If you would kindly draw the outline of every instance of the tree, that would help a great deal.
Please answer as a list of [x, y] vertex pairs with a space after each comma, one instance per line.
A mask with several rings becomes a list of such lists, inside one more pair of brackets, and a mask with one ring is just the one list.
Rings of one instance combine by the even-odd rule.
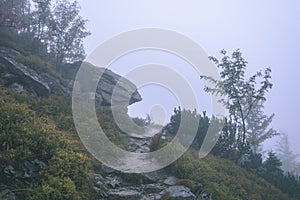
[[20, 30], [25, 27], [26, 20], [28, 15], [29, 15], [30, 9], [30, 1], [26, 0], [1, 0], [0, 3], [0, 26], [4, 27], [8, 27]]
[[282, 168], [285, 172], [289, 172], [292, 173], [296, 171], [297, 162], [297, 158], [299, 155], [293, 153], [292, 149], [291, 151], [290, 145], [287, 134], [281, 134], [281, 139], [277, 144], [277, 148], [278, 156], [280, 159], [282, 163]]
[[[170, 122], [166, 127], [165, 129], [169, 134], [173, 136], [177, 134], [181, 131], [185, 137], [181, 138], [184, 142], [187, 138], [191, 139], [190, 136], [194, 131], [197, 131], [196, 135], [191, 145], [192, 148], [196, 149], [200, 149], [201, 146], [206, 135], [209, 125], [209, 119], [205, 112], [203, 112], [203, 116], [202, 116], [195, 111], [197, 110], [191, 111], [192, 110], [183, 109], [183, 110], [179, 107], [174, 109], [174, 113], [171, 117]], [[197, 129], [195, 130], [195, 128], [199, 128]]]
[[[259, 101], [262, 102], [266, 101], [265, 95], [268, 90], [272, 88], [272, 83], [270, 82], [271, 76], [271, 69], [269, 68], [265, 69], [264, 74], [260, 71], [251, 76], [247, 80], [245, 77], [245, 71], [247, 62], [242, 56], [241, 52], [237, 50], [233, 52], [231, 57], [227, 56], [227, 52], [223, 50], [220, 52], [223, 56], [220, 63], [215, 57], [209, 57], [221, 70], [220, 74], [221, 80], [217, 80], [211, 77], [205, 76], [201, 76], [200, 78], [208, 81], [216, 85], [214, 88], [205, 86], [205, 91], [210, 93], [214, 95], [222, 95], [225, 97], [222, 101], [226, 106], [229, 111], [229, 117], [238, 125], [237, 132], [237, 139], [238, 147], [240, 154], [238, 159], [241, 159], [244, 154], [245, 154], [249, 144], [247, 140], [247, 121], [246, 121], [254, 107], [256, 106]], [[261, 79], [258, 85], [257, 79]]]
[[261, 153], [260, 146], [264, 141], [275, 136], [280, 134], [275, 130], [271, 128], [268, 128], [273, 119], [275, 115], [274, 113], [270, 116], [265, 115], [262, 110], [263, 106], [263, 101], [259, 101], [253, 106], [251, 111], [246, 119], [247, 127], [247, 138], [254, 154]]
[[236, 124], [226, 118], [225, 119], [224, 126], [216, 144], [213, 149], [212, 152], [214, 155], [222, 156], [221, 157], [232, 160], [236, 160], [237, 156], [237, 149], [236, 134], [237, 130]]
[[66, 0], [60, 0], [55, 6], [53, 13], [53, 18], [50, 24], [51, 24], [49, 32], [49, 48], [50, 52], [54, 55], [55, 60], [54, 61], [57, 71], [59, 71], [59, 67], [62, 63], [67, 62], [73, 62], [82, 60], [84, 58], [85, 54], [83, 46], [83, 39], [91, 34], [86, 30], [85, 25], [86, 21], [79, 14], [80, 8], [77, 2], [70, 3]]
[[51, 6], [51, 0], [33, 0], [33, 2], [35, 5], [35, 12], [34, 10], [32, 14], [33, 18], [33, 31], [38, 39], [44, 41], [46, 39], [45, 36], [46, 35], [50, 25], [51, 17], [52, 19]]
[[300, 179], [289, 173], [284, 174], [282, 168], [282, 163], [279, 158], [278, 158], [274, 152], [270, 152], [269, 151], [267, 160], [264, 162], [262, 168], [261, 168], [257, 171], [259, 175], [279, 189], [284, 193], [288, 193], [291, 197], [295, 197], [296, 199], [300, 199]]
[[271, 183], [277, 187], [279, 187], [281, 181], [283, 177], [283, 172], [281, 168], [282, 164], [280, 160], [276, 155], [274, 152], [270, 152], [269, 151], [267, 160], [263, 163], [263, 171], [261, 172], [261, 176]]

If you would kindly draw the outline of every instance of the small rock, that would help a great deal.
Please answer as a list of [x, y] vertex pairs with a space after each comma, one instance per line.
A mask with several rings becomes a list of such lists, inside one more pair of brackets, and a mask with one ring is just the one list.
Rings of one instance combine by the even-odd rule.
[[120, 200], [136, 200], [142, 198], [142, 194], [140, 192], [133, 190], [125, 189], [121, 190], [123, 189], [119, 190], [111, 191], [108, 192], [108, 196], [109, 198], [107, 199]]
[[17, 83], [14, 83], [8, 87], [10, 90], [15, 92], [20, 93], [23, 91], [24, 91], [24, 90], [23, 86]]
[[121, 185], [121, 182], [118, 177], [106, 177], [105, 184], [106, 185], [111, 188], [116, 188], [116, 187]]
[[199, 198], [199, 200], [212, 200], [212, 195], [208, 193], [202, 193]]
[[144, 193], [150, 194], [151, 193], [159, 193], [166, 188], [159, 184], [146, 184], [148, 185], [144, 185], [143, 189]]
[[196, 197], [190, 190], [190, 189], [184, 186], [180, 186], [176, 185], [174, 186], [172, 186], [166, 189], [165, 192], [169, 194], [169, 197], [173, 198], [177, 200], [195, 200], [196, 198]]
[[161, 198], [162, 196], [158, 194], [149, 194], [144, 196], [139, 200], [161, 200]]
[[95, 183], [95, 186], [102, 186], [103, 184], [103, 182], [99, 181]]
[[170, 186], [176, 185], [176, 184], [178, 180], [179, 179], [173, 176], [169, 176], [171, 177], [167, 177], [166, 179], [163, 183]]
[[197, 182], [190, 179], [181, 179], [179, 180], [178, 180], [176, 185], [182, 185], [188, 187], [193, 193], [197, 195], [198, 194], [201, 192], [203, 187], [202, 184]]
[[154, 183], [158, 182], [161, 178], [161, 176], [157, 171], [153, 171], [155, 172], [151, 172], [139, 174], [146, 180], [144, 181], [142, 182], [144, 183]]
[[103, 181], [104, 179], [102, 175], [98, 174], [93, 174], [93, 179], [94, 183], [96, 183], [100, 181]]

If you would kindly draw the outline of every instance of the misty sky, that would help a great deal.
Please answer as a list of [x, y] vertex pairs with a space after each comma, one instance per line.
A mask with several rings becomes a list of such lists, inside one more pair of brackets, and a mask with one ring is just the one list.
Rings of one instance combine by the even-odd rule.
[[[159, 1], [155, 0], [148, 1], [144, 0], [112, 0], [108, 1], [100, 0], [77, 0], [82, 7], [81, 14], [88, 21], [87, 28], [93, 34], [85, 40], [85, 48], [87, 54], [91, 53], [96, 47], [107, 39], [123, 32], [139, 28], [152, 27], [174, 30], [189, 37], [198, 43], [208, 54], [216, 57], [220, 57], [219, 50], [224, 49], [230, 52], [238, 48], [249, 63], [247, 70], [250, 74], [267, 67], [271, 67], [273, 88], [267, 96], [265, 107], [266, 114], [276, 113], [272, 125], [276, 130], [288, 133], [293, 150], [300, 154], [300, 132], [298, 128], [300, 108], [298, 104], [300, 96], [299, 82], [300, 68], [300, 1], [294, 0], [285, 1], [279, 0], [258, 1], [222, 0], [192, 0], [188, 1], [170, 0]], [[121, 58], [112, 64], [112, 70], [123, 75], [131, 67], [151, 62], [162, 63], [177, 69], [191, 80], [193, 76], [192, 71], [180, 71], [182, 67], [186, 68], [188, 64], [173, 55], [167, 53], [154, 51], [137, 52]], [[130, 108], [131, 114], [143, 116], [147, 111], [149, 114], [149, 106], [164, 104], [167, 119], [172, 110], [172, 106], [176, 104], [176, 100], [168, 89], [155, 86], [147, 86], [139, 90], [144, 100]], [[206, 106], [208, 97], [204, 92], [199, 92], [199, 96]], [[265, 145], [271, 149], [271, 143], [277, 140], [275, 139]], [[203, 85], [199, 84], [198, 91], [202, 91]], [[168, 99], [165, 103], [163, 99]]]

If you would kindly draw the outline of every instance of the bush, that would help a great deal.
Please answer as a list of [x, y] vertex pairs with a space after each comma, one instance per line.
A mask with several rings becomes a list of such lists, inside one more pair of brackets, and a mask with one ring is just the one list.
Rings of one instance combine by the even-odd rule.
[[7, 91], [0, 88], [0, 179], [0, 183], [6, 188], [12, 188], [21, 199], [71, 199], [75, 196], [83, 197], [88, 195], [89, 181], [88, 177], [89, 163], [87, 156], [74, 148], [71, 141], [66, 138], [64, 132], [58, 131], [55, 123], [47, 116], [42, 116], [28, 107], [28, 105], [16, 102]]
[[276, 199], [287, 200], [292, 198], [282, 193], [272, 185], [256, 175], [238, 166], [231, 161], [210, 155], [205, 158], [201, 159], [198, 158], [198, 152], [193, 150], [189, 150], [179, 159], [167, 168], [167, 171], [174, 175], [184, 179], [190, 179], [198, 182], [202, 184], [203, 188], [202, 192], [211, 193], [214, 200], [215, 199], [252, 199], [271, 200]]

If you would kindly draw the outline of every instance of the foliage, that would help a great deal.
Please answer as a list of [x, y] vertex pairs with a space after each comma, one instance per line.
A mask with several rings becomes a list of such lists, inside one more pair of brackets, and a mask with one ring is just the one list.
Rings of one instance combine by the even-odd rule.
[[28, 49], [26, 47], [26, 45], [24, 45], [24, 41], [20, 41], [18, 33], [16, 31], [5, 28], [1, 28], [0, 31], [0, 45], [2, 46], [9, 47], [18, 51], [24, 54], [26, 53], [24, 49]]
[[238, 146], [236, 138], [237, 130], [236, 124], [231, 120], [225, 119], [224, 125], [221, 133], [219, 137], [217, 142], [212, 151], [212, 154], [217, 155], [230, 160], [236, 160], [238, 156]]
[[180, 107], [178, 109], [174, 108], [174, 113], [171, 117], [170, 119], [170, 123], [168, 124], [167, 125], [165, 129], [170, 135], [175, 136], [180, 131], [182, 131], [184, 136], [185, 137], [181, 139], [185, 139], [187, 138], [196, 131], [196, 137], [195, 137], [191, 146], [192, 147], [196, 149], [200, 149], [202, 143], [206, 135], [208, 129], [209, 123], [209, 118], [207, 117], [205, 112], [203, 112], [203, 116], [197, 113], [196, 110], [192, 111], [184, 109], [182, 111]]
[[[298, 193], [300, 183], [296, 177], [289, 174], [285, 175], [281, 169], [281, 163], [274, 153], [269, 153], [269, 157], [264, 163], [261, 154], [256, 153], [249, 148], [251, 147], [247, 145], [247, 149], [243, 155], [243, 159], [240, 166], [247, 170], [247, 173], [251, 174], [255, 174], [261, 177], [282, 191], [296, 198], [299, 198]], [[203, 117], [195, 112], [179, 108], [174, 110], [174, 113], [171, 117], [170, 123], [165, 128], [168, 133], [173, 136], [178, 132], [181, 122], [184, 118], [189, 119], [186, 121], [194, 123], [199, 122], [199, 128], [197, 131], [196, 139], [191, 147], [194, 149], [199, 149], [207, 132], [207, 127], [215, 123], [215, 119], [209, 119], [204, 112]], [[211, 153], [216, 156], [221, 157], [219, 162], [223, 162], [223, 158], [233, 161], [236, 161], [239, 156], [238, 141], [236, 140], [237, 128], [236, 123], [225, 118], [224, 125], [217, 142]], [[180, 174], [182, 178], [192, 178], [198, 175], [192, 173], [193, 170], [197, 170], [209, 173], [210, 168], [207, 166], [212, 157], [199, 161], [188, 153], [185, 158], [184, 162], [178, 161], [171, 168], [175, 174]], [[220, 185], [219, 181], [228, 181], [227, 179], [223, 180], [224, 176], [228, 176], [232, 177], [235, 173], [231, 172], [228, 174], [214, 177], [213, 173], [206, 176], [201, 174], [202, 178], [205, 177], [216, 184], [212, 186], [212, 183], [208, 182], [203, 182], [203, 179], [198, 180], [202, 183], [207, 184], [210, 188], [209, 192], [216, 193], [221, 192], [220, 199], [224, 195], [229, 195], [225, 191], [234, 193], [240, 191], [241, 195], [231, 196], [227, 197], [230, 199], [245, 199], [244, 194], [247, 194], [246, 190], [244, 186], [236, 187], [232, 190], [232, 188], [225, 188], [225, 186]], [[157, 137], [154, 137], [151, 145], [152, 151], [160, 148], [172, 139], [171, 138], [167, 140], [161, 140], [161, 135], [157, 135]], [[185, 124], [182, 131], [189, 133], [190, 131], [190, 124]], [[262, 199], [272, 199], [271, 196], [264, 196], [259, 193], [260, 197], [255, 198]], [[218, 173], [222, 173], [228, 165], [232, 165], [232, 163], [224, 165], [224, 169], [219, 169]], [[238, 181], [241, 177], [235, 177]], [[252, 179], [247, 181], [253, 182]], [[188, 171], [185, 171], [187, 166]], [[247, 178], [252, 177], [247, 175]], [[193, 175], [190, 176], [191, 172]], [[238, 170], [236, 166], [234, 167]]]
[[[266, 101], [265, 95], [272, 87], [272, 83], [270, 82], [271, 76], [271, 69], [267, 68], [264, 73], [258, 72], [246, 79], [245, 73], [247, 62], [242, 56], [241, 52], [237, 50], [233, 52], [231, 57], [227, 56], [227, 52], [223, 50], [220, 52], [223, 56], [220, 63], [216, 58], [212, 57], [211, 56], [211, 60], [214, 61], [221, 70], [220, 74], [221, 80], [219, 81], [211, 77], [201, 76], [201, 78], [206, 80], [214, 84], [214, 87], [210, 87], [206, 86], [205, 91], [210, 93], [214, 95], [222, 95], [225, 97], [222, 101], [226, 106], [229, 111], [229, 117], [238, 125], [237, 130], [237, 140], [238, 148], [240, 153], [238, 159], [241, 159], [246, 152], [248, 147], [249, 141], [247, 141], [247, 119], [255, 106], [259, 103]], [[259, 89], [258, 86], [258, 79], [259, 79]]]
[[271, 128], [268, 128], [273, 119], [275, 115], [273, 114], [270, 116], [265, 115], [262, 110], [263, 106], [262, 101], [258, 102], [253, 106], [251, 111], [246, 119], [247, 125], [247, 139], [252, 148], [252, 151], [255, 153], [253, 154], [260, 153], [260, 146], [264, 141], [277, 135], [279, 135], [279, 133], [275, 130]]
[[[126, 149], [128, 145], [129, 139], [127, 135], [122, 131], [116, 123], [113, 117], [111, 109], [108, 107], [98, 107], [96, 111], [99, 122], [104, 132], [109, 139], [118, 146], [124, 149]], [[127, 114], [125, 115], [129, 118]]]
[[[1, 38], [0, 43], [3, 45], [8, 46], [23, 52], [29, 51], [33, 54], [40, 56], [45, 60], [49, 61], [57, 68], [66, 62], [73, 62], [84, 59], [85, 53], [83, 47], [83, 39], [91, 34], [85, 29], [86, 20], [85, 20], [79, 15], [80, 7], [76, 1], [72, 2], [65, 0], [56, 1], [50, 0], [41, 1], [35, 0], [31, 1], [25, 0], [16, 0], [12, 1], [1, 1], [0, 6], [0, 28], [6, 30], [5, 32], [18, 37], [8, 38]], [[24, 44], [21, 47], [18, 43]]]
[[46, 0], [42, 1], [38, 0], [33, 0], [33, 1], [35, 8], [31, 15], [32, 15], [32, 22], [31, 24], [32, 30], [35, 34], [38, 40], [47, 40], [47, 34], [49, 34], [49, 29], [48, 27], [51, 22], [52, 17], [51, 8], [51, 0]]
[[12, 1], [6, 0], [4, 0], [0, 2], [0, 26], [7, 27], [9, 27], [21, 29], [25, 27], [28, 17], [29, 1], [27, 0], [16, 0]]
[[73, 196], [89, 196], [86, 193], [89, 184], [88, 175], [87, 176], [89, 163], [86, 155], [74, 149], [72, 142], [64, 137], [65, 133], [58, 130], [55, 123], [47, 116], [42, 116], [28, 107], [26, 104], [16, 102], [7, 91], [1, 88], [0, 91], [0, 150], [0, 177], [1, 183], [6, 187], [16, 191], [18, 196], [23, 199], [54, 199], [74, 199]]
[[179, 178], [190, 179], [199, 182], [203, 185], [203, 192], [211, 193], [213, 199], [254, 199], [271, 200], [276, 199], [280, 200], [289, 199], [294, 199], [282, 193], [272, 185], [256, 175], [238, 166], [231, 161], [210, 155], [203, 159], [198, 159], [198, 152], [189, 150], [178, 160], [166, 169], [173, 175], [179, 176]]
[[[212, 116], [211, 120], [204, 111], [202, 116], [195, 111], [192, 111], [184, 109], [182, 111], [180, 107], [178, 109], [174, 108], [174, 113], [170, 119], [170, 123], [164, 128], [170, 135], [174, 137], [179, 130], [180, 125], [181, 126], [181, 130], [187, 134], [191, 134], [190, 133], [195, 130], [190, 127], [194, 126], [198, 124], [196, 136], [190, 148], [196, 149], [200, 149], [200, 148], [207, 133], [209, 126], [218, 126], [218, 120]], [[237, 129], [237, 125], [231, 120], [225, 119], [223, 127], [216, 144], [211, 152], [214, 154], [231, 160], [235, 160], [238, 156], [238, 145], [236, 139]], [[187, 122], [184, 124], [181, 123], [184, 119]], [[153, 141], [157, 143], [160, 141]]]
[[297, 163], [297, 157], [299, 157], [299, 155], [293, 153], [293, 152], [291, 149], [287, 134], [281, 134], [281, 138], [279, 142], [277, 144], [277, 154], [282, 163], [282, 169], [286, 172], [292, 173], [296, 171]]
[[[161, 133], [154, 135], [151, 140], [150, 146], [149, 147], [151, 152], [155, 151], [162, 148], [169, 143], [172, 139], [172, 138], [167, 136], [163, 136], [162, 133]], [[161, 137], [165, 137], [164, 139]]]
[[133, 118], [132, 119], [135, 124], [141, 127], [143, 127], [147, 126], [151, 124], [151, 119], [149, 115], [147, 115], [146, 118], [135, 117]]
[[52, 14], [53, 16], [53, 20], [51, 20], [49, 27], [50, 36], [48, 44], [51, 53], [53, 53], [55, 58], [55, 66], [58, 67], [64, 62], [68, 62], [73, 61], [73, 62], [82, 60], [84, 57], [83, 38], [87, 37], [90, 33], [85, 30], [85, 22], [79, 14], [80, 8], [76, 1], [72, 2], [72, 3], [66, 0], [60, 0], [55, 6]]

